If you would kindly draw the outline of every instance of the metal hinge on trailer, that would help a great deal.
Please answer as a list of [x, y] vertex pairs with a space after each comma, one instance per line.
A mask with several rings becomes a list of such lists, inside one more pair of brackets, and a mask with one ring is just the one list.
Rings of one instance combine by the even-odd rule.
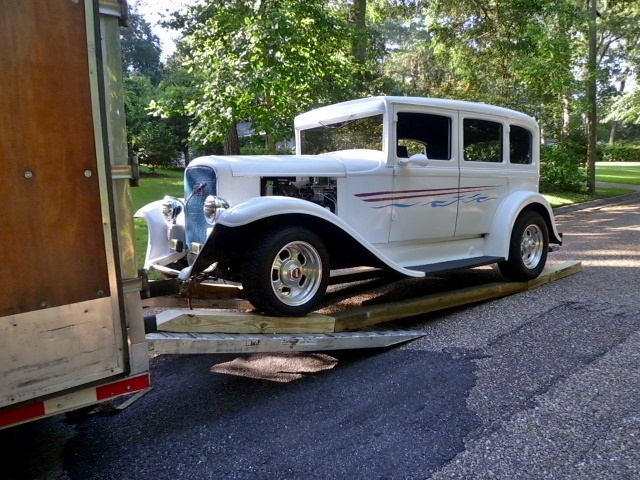
[[419, 338], [425, 335], [423, 331], [409, 330], [397, 328], [378, 328], [372, 327], [356, 331], [337, 333], [277, 334], [232, 334], [212, 333], [206, 334], [190, 333], [155, 332], [146, 334], [146, 339], [149, 345], [150, 353], [161, 354], [177, 354], [252, 353], [303, 352], [354, 349], [377, 348], [387, 347]]

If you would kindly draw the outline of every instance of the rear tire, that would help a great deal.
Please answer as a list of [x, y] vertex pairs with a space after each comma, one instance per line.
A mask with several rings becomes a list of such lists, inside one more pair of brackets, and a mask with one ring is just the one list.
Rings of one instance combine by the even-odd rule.
[[501, 273], [508, 279], [514, 281], [527, 281], [538, 277], [546, 264], [549, 242], [549, 237], [547, 224], [539, 213], [532, 211], [526, 211], [519, 216], [514, 225], [511, 236], [508, 260], [498, 264]]
[[256, 309], [268, 315], [279, 316], [298, 316], [306, 314], [315, 308], [326, 291], [329, 275], [329, 254], [321, 239], [316, 234], [305, 228], [292, 226], [276, 232], [271, 232], [256, 241], [246, 254], [242, 271], [242, 282], [247, 298]]

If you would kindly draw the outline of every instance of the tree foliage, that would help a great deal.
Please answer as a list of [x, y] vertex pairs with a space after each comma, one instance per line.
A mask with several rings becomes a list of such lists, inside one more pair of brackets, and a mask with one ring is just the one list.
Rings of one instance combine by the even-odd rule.
[[[236, 122], [250, 122], [256, 132], [266, 135], [270, 152], [275, 150], [276, 141], [291, 137], [293, 116], [310, 108], [360, 96], [381, 94], [447, 97], [490, 103], [513, 108], [533, 115], [541, 122], [543, 138], [561, 147], [545, 149], [545, 161], [546, 179], [570, 179], [572, 187], [584, 178], [585, 115], [588, 110], [587, 82], [593, 73], [597, 81], [598, 112], [611, 126], [611, 140], [616, 130], [631, 135], [639, 130], [621, 125], [640, 121], [640, 95], [627, 89], [637, 81], [640, 67], [640, 2], [628, 0], [598, 0], [596, 59], [590, 64], [588, 54], [589, 13], [587, 2], [574, 0], [305, 0], [202, 0], [187, 11], [173, 16], [169, 24], [183, 35], [176, 55], [164, 66], [152, 60], [157, 42], [143, 21], [137, 22], [140, 31], [132, 35], [149, 53], [147, 62], [130, 60], [125, 71], [147, 77], [154, 88], [150, 97], [139, 94], [135, 101], [148, 100], [156, 121], [163, 121], [188, 159], [190, 150], [217, 150], [233, 143]], [[133, 130], [150, 120], [141, 107]], [[160, 75], [155, 77], [153, 65], [159, 65]], [[134, 80], [131, 88], [142, 88]]]
[[186, 105], [186, 112], [193, 118], [192, 135], [195, 139], [204, 142], [220, 140], [237, 121], [251, 121], [256, 129], [265, 132], [272, 140], [269, 145], [275, 147], [275, 141], [291, 137], [293, 117], [301, 111], [329, 100], [346, 98], [349, 85], [351, 66], [345, 53], [348, 43], [345, 25], [324, 0], [264, 0], [260, 1], [238, 0], [211, 0], [206, 3], [192, 7], [187, 14], [177, 18], [174, 24], [182, 29], [187, 56], [185, 63], [194, 74], [201, 95]]
[[161, 52], [160, 40], [157, 35], [153, 34], [150, 23], [134, 10], [130, 13], [129, 22], [129, 27], [121, 29], [120, 39], [121, 43], [123, 67], [123, 71], [128, 74], [136, 73], [149, 77], [153, 83], [157, 83], [160, 79], [162, 74], [162, 65], [160, 60]]
[[129, 153], [138, 157], [139, 162], [153, 168], [174, 166], [180, 153], [180, 141], [171, 129], [166, 119], [155, 118], [150, 116], [148, 108], [152, 99], [156, 97], [158, 89], [151, 82], [149, 77], [139, 74], [133, 74], [125, 77], [124, 81], [125, 87], [125, 109], [127, 124], [127, 138]]

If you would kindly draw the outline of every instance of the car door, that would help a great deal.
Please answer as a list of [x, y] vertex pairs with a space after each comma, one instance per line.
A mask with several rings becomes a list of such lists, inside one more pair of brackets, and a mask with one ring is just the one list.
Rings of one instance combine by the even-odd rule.
[[[395, 156], [392, 198], [388, 199], [391, 206], [391, 215], [390, 242], [420, 240], [435, 241], [452, 237], [455, 231], [458, 203], [459, 173], [458, 160], [453, 147], [457, 143], [457, 112], [445, 110], [404, 107], [397, 106], [395, 113], [395, 134], [392, 138], [391, 147]], [[411, 160], [412, 155], [422, 155], [421, 161]]]
[[509, 125], [506, 119], [474, 113], [460, 113], [460, 136], [459, 140], [460, 162], [460, 193], [456, 231], [456, 236], [482, 235], [488, 233], [496, 210], [508, 193], [509, 183], [508, 144]]

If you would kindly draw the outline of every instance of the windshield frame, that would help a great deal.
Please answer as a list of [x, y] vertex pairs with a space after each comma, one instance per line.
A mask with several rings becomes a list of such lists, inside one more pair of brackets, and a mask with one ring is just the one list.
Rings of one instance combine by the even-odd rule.
[[[316, 155], [347, 150], [371, 150], [384, 153], [386, 146], [386, 127], [385, 116], [384, 112], [367, 112], [360, 115], [352, 115], [347, 118], [332, 119], [325, 121], [319, 121], [317, 125], [296, 130], [296, 145], [297, 153], [301, 155]], [[378, 129], [373, 134], [369, 133], [371, 127]], [[358, 131], [360, 126], [365, 126], [358, 137]], [[366, 123], [373, 124], [368, 127]]]

